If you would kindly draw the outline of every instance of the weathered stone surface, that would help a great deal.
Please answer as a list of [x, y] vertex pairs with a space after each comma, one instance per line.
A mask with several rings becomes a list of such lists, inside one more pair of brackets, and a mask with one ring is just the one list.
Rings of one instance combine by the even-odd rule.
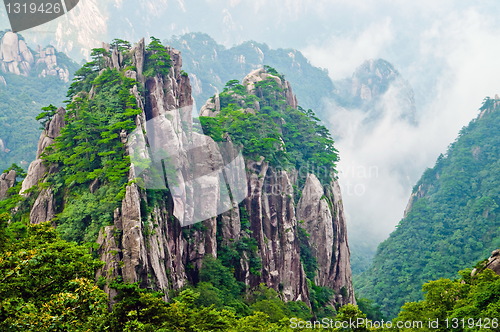
[[17, 34], [9, 31], [5, 33], [0, 42], [0, 70], [4, 72], [9, 72], [14, 74], [27, 76], [29, 73], [34, 62], [33, 55], [27, 47], [25, 42], [19, 39]]
[[42, 77], [51, 76], [56, 76], [60, 79], [65, 82], [69, 81], [70, 74], [68, 69], [58, 66], [56, 51], [54, 47], [47, 47], [39, 52], [37, 55], [36, 65], [40, 68], [43, 68], [38, 76]]
[[496, 249], [498, 250], [493, 251], [490, 258], [489, 257], [488, 261], [486, 265], [486, 268], [493, 270], [496, 274], [500, 275], [500, 249]]
[[53, 118], [47, 123], [45, 128], [40, 137], [37, 150], [36, 158], [29, 166], [26, 178], [24, 179], [20, 193], [24, 193], [24, 192], [40, 182], [48, 170], [44, 164], [41, 156], [46, 147], [53, 143], [55, 138], [60, 135], [61, 128], [65, 125], [64, 118], [66, 112], [64, 108], [60, 107], [57, 111]]
[[43, 164], [43, 160], [39, 159], [35, 159], [29, 166], [26, 178], [24, 180], [20, 192], [22, 195], [26, 191], [31, 188], [35, 185], [39, 183], [39, 181], [43, 178], [47, 171], [47, 167]]
[[39, 77], [51, 76], [55, 76], [68, 83], [70, 75], [68, 68], [59, 66], [57, 62], [57, 53], [54, 47], [48, 47], [42, 50], [38, 46], [38, 50], [35, 54], [29, 49], [25, 41], [19, 38], [18, 34], [8, 31], [0, 41], [0, 71], [11, 73], [18, 75], [29, 76], [33, 71], [33, 67], [40, 71]]
[[[101, 277], [106, 277], [112, 281], [122, 274], [120, 265], [122, 254], [119, 244], [119, 238], [117, 238], [120, 231], [114, 226], [107, 226], [102, 229], [96, 242], [99, 246], [98, 255], [99, 253], [100, 258], [105, 264], [102, 268], [97, 271], [96, 278], [97, 280]], [[113, 298], [117, 295], [117, 291], [113, 289], [106, 283], [103, 290], [108, 293], [112, 304], [114, 304]], [[119, 217], [115, 214], [115, 219]]]
[[66, 112], [64, 108], [60, 107], [57, 112], [51, 120], [46, 124], [45, 129], [42, 133], [40, 137], [38, 145], [36, 158], [39, 160], [46, 147], [47, 147], [54, 142], [55, 138], [59, 136], [62, 128], [65, 124], [65, 120], [64, 119]]
[[315, 175], [309, 174], [297, 207], [297, 218], [304, 222], [303, 227], [309, 235], [308, 241], [319, 267], [314, 281], [318, 285], [333, 288], [336, 292], [336, 302], [342, 304], [355, 303], [354, 292], [352, 287], [351, 274], [349, 259], [350, 255], [347, 243], [346, 223], [342, 205], [342, 201], [339, 184], [335, 180], [325, 191], [322, 185]]
[[332, 212], [329, 206], [330, 202], [324, 194], [323, 187], [315, 175], [309, 173], [297, 208], [297, 218], [303, 222], [303, 226], [306, 231], [310, 235], [309, 244], [317, 261], [319, 268], [315, 280], [318, 285], [326, 286], [329, 280], [332, 261], [334, 237], [333, 228]]
[[219, 94], [216, 94], [216, 95], [208, 100], [207, 100], [206, 104], [201, 107], [200, 111], [200, 116], [206, 116], [215, 117], [220, 111], [220, 99]]
[[0, 174], [0, 200], [4, 199], [6, 197], [8, 189], [9, 189], [14, 186], [16, 182], [16, 178], [17, 174], [15, 170], [10, 170], [10, 171], [6, 173]]
[[55, 204], [53, 192], [50, 188], [42, 190], [37, 197], [34, 203], [30, 212], [30, 222], [33, 224], [37, 224], [43, 222], [50, 221], [55, 215]]
[[134, 49], [133, 58], [133, 65], [135, 65], [137, 71], [137, 75], [138, 79], [142, 82], [143, 78], [142, 74], [144, 69], [145, 53], [145, 43], [144, 38], [139, 41]]
[[143, 234], [140, 205], [140, 198], [138, 189], [136, 185], [132, 184], [126, 188], [126, 192], [125, 197], [122, 203], [121, 212], [122, 240], [122, 246], [123, 264], [122, 273], [124, 280], [131, 283], [140, 281], [140, 270], [147, 260], [146, 256], [147, 254], [145, 240]]
[[[135, 183], [128, 185], [120, 207], [114, 211], [114, 225], [103, 227], [98, 239], [100, 259], [106, 264], [97, 274], [107, 278], [122, 276], [125, 281], [138, 282], [141, 286], [164, 292], [166, 301], [170, 289], [178, 289], [197, 279], [204, 255], [217, 256], [218, 247], [231, 245], [245, 237], [253, 237], [257, 244], [257, 252], [244, 251], [235, 270], [236, 277], [250, 287], [255, 287], [262, 283], [279, 291], [284, 300], [301, 300], [309, 304], [307, 280], [301, 261], [297, 217], [306, 221], [320, 266], [316, 281], [319, 285], [332, 287], [337, 293], [336, 304], [354, 303], [344, 216], [338, 183], [334, 182], [324, 188], [314, 176], [309, 176], [299, 205], [294, 204], [294, 186], [298, 183], [297, 171], [274, 170], [265, 160], [241, 162], [243, 175], [238, 173], [221, 173], [220, 169], [238, 158], [238, 152], [233, 149], [230, 138], [226, 137], [229, 148], [223, 151], [212, 139], [193, 130], [191, 89], [188, 76], [182, 75], [180, 53], [168, 48], [173, 64], [168, 75], [143, 78], [145, 47], [142, 39], [132, 51], [136, 71], [129, 70], [125, 75], [139, 79], [145, 87], [146, 94], [142, 96], [136, 86], [130, 91], [137, 99], [137, 105], [143, 112], [137, 116], [135, 122], [142, 133], [146, 132], [150, 148], [141, 150], [141, 157], [151, 157], [156, 151], [169, 152], [168, 162], [175, 166], [176, 183], [168, 183], [170, 191], [150, 197]], [[54, 199], [50, 189], [44, 189], [37, 198], [32, 214], [32, 223], [48, 220], [53, 217]], [[289, 82], [258, 69], [243, 80], [250, 92], [255, 82], [270, 77], [280, 84], [289, 106], [296, 107], [297, 103]], [[37, 156], [56, 138], [64, 124], [63, 109], [47, 126], [40, 140]], [[235, 181], [243, 176], [249, 180], [243, 183], [243, 192], [248, 196], [239, 204], [224, 199], [222, 193], [226, 188], [225, 181]], [[38, 158], [30, 167], [25, 187], [29, 188], [43, 178], [47, 170]], [[201, 113], [220, 110], [220, 101], [217, 95]], [[250, 268], [250, 255], [260, 258], [262, 265], [260, 272]], [[205, 214], [207, 219], [196, 225], [181, 227], [183, 220], [194, 220]], [[142, 171], [139, 165], [133, 165], [128, 180], [134, 180]], [[109, 66], [118, 66], [120, 54], [115, 54], [107, 62]], [[119, 138], [124, 142], [130, 137], [122, 132]], [[90, 185], [91, 191], [98, 190], [99, 183]], [[113, 295], [112, 289], [105, 290]], [[158, 151], [154, 145], [159, 142]]]
[[331, 202], [332, 214], [334, 216], [333, 223], [334, 236], [333, 249], [333, 262], [330, 269], [330, 279], [329, 283], [333, 289], [337, 292], [337, 298], [336, 302], [341, 304], [356, 303], [352, 281], [352, 274], [350, 264], [350, 252], [348, 244], [347, 227], [347, 223], [343, 206], [340, 186], [338, 181], [334, 180], [325, 189], [325, 194]]
[[293, 198], [293, 187], [287, 172], [283, 171], [275, 171], [265, 162], [249, 162], [247, 168], [254, 171], [250, 174], [249, 183], [249, 196], [245, 202], [248, 213], [250, 217], [252, 236], [257, 240], [259, 248], [259, 254], [262, 261], [262, 271], [260, 276], [250, 275], [249, 271], [244, 271], [245, 281], [249, 286], [254, 287], [263, 282], [270, 287], [282, 292], [284, 300], [299, 300], [309, 302], [309, 297], [305, 274], [300, 259], [300, 248], [296, 231], [297, 223]]

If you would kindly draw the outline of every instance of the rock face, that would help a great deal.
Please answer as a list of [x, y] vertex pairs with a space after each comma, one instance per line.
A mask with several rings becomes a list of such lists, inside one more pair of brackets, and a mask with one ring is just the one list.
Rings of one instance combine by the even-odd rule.
[[[307, 232], [311, 234], [310, 243], [319, 264], [316, 281], [319, 285], [332, 287], [336, 293], [335, 304], [355, 303], [351, 280], [345, 220], [339, 186], [335, 181], [325, 187], [312, 175], [308, 176], [303, 195], [298, 205], [294, 201], [294, 189], [297, 179], [297, 170], [286, 171], [274, 169], [263, 159], [259, 161], [243, 160], [229, 141], [227, 150], [223, 150], [209, 137], [201, 134], [192, 119], [192, 99], [189, 78], [181, 72], [182, 61], [179, 52], [173, 49], [167, 49], [173, 62], [168, 75], [149, 77], [143, 75], [146, 56], [144, 41], [140, 41], [131, 52], [136, 71], [128, 71], [126, 75], [137, 79], [145, 88], [145, 95], [141, 95], [136, 86], [131, 90], [143, 112], [136, 117], [139, 136], [123, 134], [121, 138], [130, 147], [134, 144], [140, 145], [141, 133], [147, 133], [149, 149], [137, 150], [144, 159], [153, 160], [156, 146], [169, 153], [171, 162], [176, 165], [175, 183], [152, 183], [159, 189], [168, 184], [169, 191], [162, 200], [153, 199], [136, 183], [128, 185], [121, 206], [114, 211], [114, 223], [102, 229], [98, 238], [100, 259], [106, 263], [97, 275], [109, 278], [120, 276], [127, 282], [138, 282], [141, 286], [164, 292], [166, 300], [171, 289], [178, 289], [190, 282], [196, 282], [203, 257], [207, 255], [217, 256], [221, 250], [236, 243], [257, 243], [254, 250], [243, 250], [234, 267], [236, 278], [250, 287], [257, 287], [261, 282], [279, 291], [284, 300], [301, 300], [309, 304], [308, 285], [300, 254], [298, 220], [305, 220]], [[49, 220], [54, 214], [54, 198], [49, 187], [40, 193], [32, 210], [31, 222]], [[47, 145], [51, 144], [64, 124], [64, 110], [60, 109], [58, 113], [46, 127], [39, 144], [38, 158]], [[52, 171], [38, 159], [30, 167], [24, 191], [44, 178], [43, 173]], [[297, 107], [297, 102], [288, 82], [276, 77], [290, 106]], [[244, 79], [249, 84], [263, 79], [264, 71], [258, 69]], [[144, 172], [136, 162], [130, 169], [129, 179], [134, 180]], [[109, 67], [121, 68], [120, 55], [113, 52], [108, 62]], [[205, 113], [221, 104], [213, 97], [213, 105], [205, 105]], [[243, 172], [230, 171], [228, 161]], [[189, 221], [197, 220], [197, 213], [202, 222], [191, 226]], [[223, 192], [232, 190], [230, 200]], [[243, 197], [239, 198], [236, 188], [243, 191]]]
[[8, 189], [9, 189], [15, 185], [16, 181], [16, 171], [12, 170], [6, 173], [0, 174], [0, 200], [4, 199], [6, 196]]
[[27, 46], [24, 40], [20, 40], [17, 34], [12, 32], [6, 32], [0, 42], [0, 67], [3, 72], [8, 72], [20, 75], [28, 76], [34, 63], [34, 59], [33, 55]]
[[53, 118], [46, 125], [40, 137], [37, 150], [36, 159], [30, 164], [27, 175], [24, 181], [20, 192], [21, 194], [40, 182], [43, 178], [48, 169], [43, 163], [41, 156], [46, 147], [53, 143], [55, 138], [59, 136], [61, 128], [65, 125], [64, 118], [66, 112], [63, 108], [59, 108]]
[[335, 181], [325, 189], [314, 174], [310, 174], [307, 178], [297, 209], [297, 218], [304, 223], [304, 227], [309, 235], [308, 241], [319, 266], [315, 279], [317, 285], [329, 287], [336, 291], [336, 302], [342, 304], [355, 303], [354, 294], [351, 282], [351, 271], [349, 261], [350, 254], [348, 246], [346, 224], [339, 184]]
[[485, 267], [490, 269], [494, 271], [496, 274], [500, 275], [500, 249], [496, 249], [498, 250], [493, 251], [490, 258], [488, 260]]
[[[479, 269], [482, 270], [485, 268], [491, 269], [493, 271], [497, 274], [500, 275], [500, 249], [497, 249], [492, 252], [490, 257], [483, 263], [482, 262], [482, 267]], [[477, 273], [478, 269], [476, 268], [472, 270], [471, 275], [475, 275]]]
[[36, 62], [37, 67], [41, 69], [39, 76], [41, 77], [52, 76], [56, 76], [61, 80], [65, 82], [69, 82], [70, 74], [68, 68], [59, 66], [57, 59], [56, 51], [54, 47], [50, 46], [40, 50], [38, 54], [37, 53], [38, 58]]
[[[24, 195], [30, 195], [25, 192], [40, 182], [42, 182], [47, 172], [54, 172], [57, 170], [53, 167], [48, 168], [44, 163], [41, 157], [46, 147], [52, 144], [57, 136], [59, 136], [61, 129], [65, 124], [64, 119], [66, 112], [63, 108], [59, 108], [54, 116], [46, 125], [40, 137], [37, 150], [36, 159], [30, 164], [26, 178], [24, 179], [20, 193]], [[30, 212], [30, 222], [36, 224], [43, 222], [52, 220], [56, 214], [55, 198], [51, 188], [44, 188], [38, 194]]]
[[[56, 48], [50, 47], [39, 49], [36, 53], [29, 49], [25, 41], [20, 38], [18, 34], [9, 31], [4, 34], [0, 41], [0, 71], [7, 73], [12, 73], [18, 75], [28, 76], [32, 75], [35, 70], [39, 72], [38, 77], [55, 76], [65, 82], [69, 82], [70, 74], [67, 67], [58, 65]], [[5, 80], [0, 80], [0, 82], [5, 84]]]

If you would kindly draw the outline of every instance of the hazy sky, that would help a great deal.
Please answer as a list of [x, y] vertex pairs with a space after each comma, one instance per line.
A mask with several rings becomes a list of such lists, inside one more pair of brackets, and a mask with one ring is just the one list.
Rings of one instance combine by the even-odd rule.
[[[131, 40], [153, 35], [163, 40], [187, 32], [206, 32], [219, 42], [230, 46], [248, 39], [267, 43], [272, 47], [296, 48], [302, 51], [314, 65], [328, 69], [332, 79], [337, 80], [351, 75], [355, 68], [368, 58], [383, 58], [392, 63], [413, 87], [420, 125], [416, 127], [410, 127], [394, 118], [397, 106], [389, 94], [384, 100], [386, 112], [380, 126], [369, 132], [361, 123], [363, 115], [358, 111], [346, 112], [328, 120], [346, 134], [337, 144], [341, 154], [341, 182], [344, 192], [344, 201], [352, 228], [362, 229], [377, 240], [387, 236], [401, 217], [412, 187], [424, 169], [433, 166], [435, 160], [455, 138], [460, 128], [474, 118], [484, 96], [494, 96], [499, 90], [500, 66], [498, 62], [500, 51], [500, 8], [497, 1], [441, 0], [401, 1], [391, 0], [197, 0], [118, 0], [103, 2], [95, 0], [81, 0], [79, 5], [68, 15], [48, 24], [22, 33], [28, 41], [50, 42], [75, 56], [88, 54], [89, 47], [99, 47], [99, 41], [120, 38]], [[0, 11], [0, 28], [8, 28], [3, 6]]]

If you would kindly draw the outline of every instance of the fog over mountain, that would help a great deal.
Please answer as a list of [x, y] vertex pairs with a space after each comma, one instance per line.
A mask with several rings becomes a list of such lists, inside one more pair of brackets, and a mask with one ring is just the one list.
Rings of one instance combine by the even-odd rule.
[[[202, 31], [227, 47], [249, 40], [267, 43], [272, 48], [296, 48], [309, 58], [313, 65], [328, 69], [331, 80], [338, 81], [350, 77], [365, 60], [381, 58], [391, 63], [413, 89], [416, 112], [416, 124], [412, 125], [397, 116], [400, 106], [394, 96], [395, 86], [391, 86], [378, 101], [383, 114], [373, 125], [367, 125], [366, 112], [344, 108], [333, 100], [324, 100], [325, 109], [331, 109], [331, 116], [322, 119], [334, 130], [341, 158], [340, 177], [352, 239], [364, 237], [373, 245], [388, 235], [402, 216], [411, 189], [425, 168], [433, 165], [437, 157], [457, 135], [459, 129], [475, 117], [481, 101], [487, 95], [494, 96], [498, 91], [500, 36], [499, 8], [496, 1], [419, 1], [273, 0], [201, 0], [193, 1], [175, 0], [116, 0], [112, 1], [82, 0], [74, 10], [57, 20], [24, 32], [25, 40], [45, 45], [49, 42], [78, 60], [87, 56], [91, 47], [99, 47], [102, 40], [110, 41], [114, 38], [137, 40], [144, 36], [154, 36], [163, 39], [189, 32]], [[0, 30], [9, 28], [5, 10], [0, 7]]]

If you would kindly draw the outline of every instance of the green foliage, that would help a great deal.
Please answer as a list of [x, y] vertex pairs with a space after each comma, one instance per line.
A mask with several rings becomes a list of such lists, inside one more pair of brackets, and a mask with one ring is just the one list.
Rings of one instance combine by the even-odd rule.
[[55, 105], [50, 104], [49, 106], [41, 108], [42, 112], [36, 117], [36, 120], [40, 121], [41, 119], [42, 129], [44, 129], [45, 128], [47, 121], [48, 123], [57, 112], [57, 107], [53, 106]]
[[111, 42], [110, 47], [115, 48], [121, 53], [125, 53], [132, 48], [130, 42], [126, 41], [127, 40], [117, 39], [116, 38]]
[[66, 203], [63, 210], [55, 219], [56, 223], [59, 225], [57, 229], [64, 239], [71, 241], [82, 242], [94, 242], [97, 238], [101, 227], [113, 223], [113, 212], [118, 206], [121, 196], [119, 195], [122, 189], [115, 184], [102, 186], [93, 193], [89, 192], [87, 188], [80, 187], [65, 196]]
[[145, 62], [144, 75], [151, 77], [157, 74], [163, 75], [167, 75], [171, 67], [171, 63], [170, 56], [168, 52], [165, 47], [161, 44], [160, 40], [154, 37], [151, 37], [151, 41], [146, 48], [146, 58]]
[[298, 226], [297, 228], [299, 240], [300, 248], [300, 255], [302, 264], [303, 264], [306, 275], [309, 280], [314, 280], [318, 268], [318, 264], [316, 258], [313, 253], [308, 240], [309, 235], [304, 228]]
[[[335, 317], [335, 321], [344, 322], [355, 322], [359, 319], [363, 319], [367, 316], [362, 312], [360, 310], [357, 306], [351, 304], [347, 304], [339, 310], [339, 314]], [[364, 323], [358, 325], [354, 328], [349, 327], [340, 329], [338, 330], [345, 331], [371, 331]], [[347, 326], [351, 326], [348, 323]]]
[[500, 246], [500, 193], [500, 160], [500, 109], [490, 99], [486, 99], [482, 109], [482, 115], [461, 130], [458, 138], [449, 148], [446, 154], [439, 157], [434, 168], [427, 170], [414, 188], [415, 197], [412, 208], [388, 239], [379, 246], [372, 268], [354, 280], [358, 295], [371, 299], [380, 306], [384, 316], [394, 317], [402, 303], [421, 299], [419, 288], [424, 282], [441, 278], [454, 278], [457, 271], [471, 265]]
[[16, 177], [18, 177], [25, 178], [27, 174], [24, 169], [23, 169], [16, 164], [12, 164], [10, 167], [3, 171], [5, 172], [2, 173], [7, 173], [13, 170], [16, 172]]
[[381, 321], [385, 319], [381, 311], [380, 310], [380, 306], [374, 303], [372, 300], [364, 298], [363, 298], [356, 299], [356, 301], [359, 309], [365, 314], [366, 314], [367, 318], [373, 321]]
[[[16, 171], [16, 181], [13, 187], [8, 189], [6, 197], [2, 200], [0, 200], [0, 215], [5, 215], [9, 216], [9, 220], [14, 222], [18, 221], [26, 211], [26, 206], [21, 206], [21, 203], [25, 202], [25, 197], [19, 195], [22, 185], [22, 181], [18, 181], [26, 176], [26, 172], [21, 168], [15, 164], [13, 164], [3, 172], [7, 173], [12, 170]], [[16, 214], [11, 215], [12, 211], [17, 208]]]
[[107, 304], [106, 295], [92, 282], [96, 268], [101, 267], [101, 262], [94, 260], [86, 248], [61, 240], [53, 228], [47, 223], [36, 225], [25, 225], [24, 229], [12, 224], [7, 226], [6, 221], [9, 217], [4, 214], [0, 217], [2, 230], [1, 234], [5, 241], [0, 249], [0, 329], [12, 331], [44, 331], [63, 330], [84, 331], [97, 328], [107, 313]]
[[[439, 322], [440, 331], [487, 331], [496, 330], [500, 321], [499, 305], [500, 301], [500, 277], [491, 270], [485, 269], [471, 277], [470, 270], [464, 271], [462, 278], [457, 280], [441, 279], [424, 284], [423, 289], [425, 293], [424, 301], [406, 303], [395, 321], [421, 321], [426, 323], [430, 320]], [[436, 331], [432, 328], [425, 328], [421, 331]]]
[[110, 52], [103, 48], [93, 48], [91, 52], [91, 57], [93, 61], [92, 61], [95, 66], [95, 70], [101, 70], [105, 68], [106, 64], [106, 59], [110, 57]]
[[[255, 93], [251, 94], [236, 80], [229, 81], [223, 92], [219, 95], [221, 110], [215, 117], [200, 117], [200, 121], [205, 132], [216, 141], [222, 141], [226, 132], [230, 136], [232, 141], [243, 147], [243, 153], [246, 157], [257, 160], [262, 156], [275, 167], [288, 168], [293, 167], [300, 170], [301, 175], [312, 173], [316, 174], [321, 181], [326, 182], [331, 180], [335, 172], [335, 164], [338, 160], [337, 150], [333, 146], [334, 142], [326, 128], [321, 123], [311, 110], [295, 109], [287, 105], [285, 94], [275, 78], [271, 77], [255, 83]], [[255, 100], [260, 103], [260, 111], [255, 111]], [[267, 67], [270, 74], [276, 72], [273, 68]]]
[[34, 119], [40, 112], [40, 108], [51, 103], [56, 105], [64, 100], [64, 94], [68, 87], [68, 84], [53, 76], [43, 78], [33, 77], [26, 77], [8, 73], [1, 73], [7, 82], [7, 86], [0, 88], [0, 138], [3, 142], [4, 149], [0, 149], [0, 172], [7, 168], [14, 162], [24, 168], [27, 168], [28, 163], [35, 159], [37, 144], [40, 134], [39, 130], [40, 124]]
[[333, 298], [334, 292], [331, 288], [325, 287], [315, 285], [313, 281], [308, 280], [309, 284], [308, 283], [309, 288], [310, 298], [312, 309], [315, 315], [320, 318], [327, 317], [331, 317], [336, 314], [336, 310], [329, 304]]
[[211, 284], [215, 287], [223, 291], [223, 298], [226, 300], [230, 300], [239, 297], [244, 289], [244, 285], [243, 285], [235, 279], [233, 273], [218, 260], [210, 256], [206, 256], [203, 261], [203, 265], [201, 270], [199, 274], [200, 281], [212, 283]]
[[302, 301], [283, 302], [280, 298], [279, 294], [273, 289], [269, 288], [265, 284], [261, 284], [251, 291], [247, 296], [247, 302], [254, 313], [261, 312], [266, 314], [271, 322], [277, 323], [289, 317], [297, 317], [303, 319], [311, 319], [312, 317], [310, 309]]
[[[78, 84], [72, 86], [72, 101], [67, 107], [66, 125], [62, 129], [54, 144], [47, 148], [43, 157], [47, 162], [58, 166], [59, 172], [50, 175], [47, 181], [65, 204], [56, 219], [59, 228], [65, 239], [76, 241], [95, 241], [101, 227], [112, 222], [113, 210], [118, 207], [123, 196], [127, 181], [130, 161], [120, 137], [125, 133], [131, 132], [135, 127], [135, 116], [141, 112], [137, 107], [135, 97], [130, 93], [130, 89], [136, 82], [115, 69], [103, 69], [98, 75], [92, 74], [77, 77]], [[98, 189], [93, 192], [89, 191], [89, 183], [99, 183]], [[92, 97], [85, 91], [77, 91], [85, 88], [94, 90]], [[105, 56], [102, 50], [96, 50], [95, 55]]]
[[2, 325], [10, 331], [88, 331], [97, 331], [101, 329], [104, 324], [107, 317], [107, 295], [95, 285], [90, 279], [78, 278], [69, 282], [64, 292], [53, 294], [50, 300], [44, 303], [39, 306], [31, 302], [23, 303], [7, 300], [2, 303], [4, 309], [11, 310], [15, 307], [16, 313], [7, 318]]
[[119, 302], [114, 305], [109, 318], [110, 331], [114, 331], [119, 332], [129, 330], [133, 327], [141, 327], [140, 331], [155, 331], [154, 327], [161, 326], [168, 317], [167, 305], [162, 299], [162, 293], [156, 293], [140, 288], [137, 283], [130, 284], [119, 282], [113, 282], [109, 286], [117, 290], [118, 294], [114, 300]]

